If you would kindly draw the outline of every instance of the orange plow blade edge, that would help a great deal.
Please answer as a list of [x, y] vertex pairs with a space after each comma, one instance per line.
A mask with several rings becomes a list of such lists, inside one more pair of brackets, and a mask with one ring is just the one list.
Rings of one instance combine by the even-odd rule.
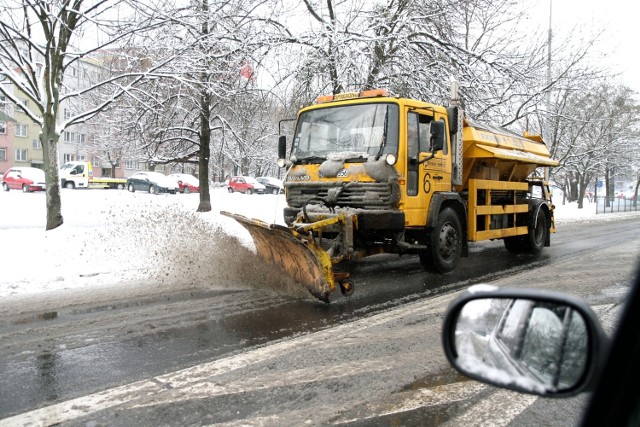
[[268, 224], [262, 221], [248, 218], [244, 216], [222, 211], [221, 214], [234, 219], [248, 231], [253, 239], [258, 256], [269, 264], [279, 266], [283, 272], [309, 291], [315, 297], [325, 302], [329, 302], [329, 295], [335, 288], [335, 282], [330, 255], [316, 243], [312, 237], [297, 232], [293, 229], [276, 224]]

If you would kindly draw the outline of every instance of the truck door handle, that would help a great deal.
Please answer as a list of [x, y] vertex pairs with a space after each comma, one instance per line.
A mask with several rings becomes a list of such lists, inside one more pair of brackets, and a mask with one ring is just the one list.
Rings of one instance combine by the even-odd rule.
[[443, 176], [435, 175], [433, 177], [434, 180], [442, 180], [443, 178]]

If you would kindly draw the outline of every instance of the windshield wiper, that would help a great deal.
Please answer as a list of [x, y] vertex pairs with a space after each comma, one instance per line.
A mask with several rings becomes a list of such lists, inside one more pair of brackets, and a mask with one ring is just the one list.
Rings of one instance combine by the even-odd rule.
[[367, 158], [362, 155], [358, 155], [360, 156], [351, 157], [344, 159], [344, 161], [345, 163], [363, 161], [367, 159]]
[[382, 142], [379, 150], [375, 158], [376, 161], [378, 161], [382, 155], [386, 144], [387, 137], [388, 117], [388, 113], [389, 109], [388, 106], [385, 112], [383, 128]]
[[318, 156], [314, 155], [313, 156], [303, 157], [297, 157], [297, 159], [296, 163], [307, 163], [305, 164], [313, 163], [322, 162], [326, 160], [326, 158], [322, 156]]

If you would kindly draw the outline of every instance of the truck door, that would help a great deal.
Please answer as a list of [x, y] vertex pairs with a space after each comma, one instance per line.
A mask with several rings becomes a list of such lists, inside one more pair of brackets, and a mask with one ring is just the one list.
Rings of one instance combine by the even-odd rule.
[[[444, 116], [440, 117], [437, 113], [434, 121], [437, 121], [444, 134], [442, 139], [444, 139], [442, 149], [435, 152], [435, 156], [421, 165], [425, 174], [424, 181], [427, 184], [425, 188], [430, 190], [431, 193], [452, 191], [451, 178], [451, 168], [449, 142], [448, 133]], [[436, 141], [432, 138], [428, 144], [428, 153], [421, 153], [421, 159], [429, 157], [432, 150], [432, 144]], [[431, 129], [431, 136], [433, 137], [435, 133], [434, 130], [435, 126], [432, 122]]]
[[443, 150], [436, 151], [432, 159], [427, 160], [432, 154], [433, 134], [431, 125], [434, 120], [433, 112], [423, 112], [412, 110], [407, 112], [407, 172], [406, 177], [405, 214], [406, 226], [422, 226], [426, 224], [428, 208], [433, 194], [439, 191], [450, 191], [450, 168], [448, 164], [449, 153], [447, 140], [444, 145]]

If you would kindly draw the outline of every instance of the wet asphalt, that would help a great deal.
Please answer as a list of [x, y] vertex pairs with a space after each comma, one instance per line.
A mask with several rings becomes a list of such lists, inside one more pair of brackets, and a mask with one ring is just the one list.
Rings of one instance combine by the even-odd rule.
[[[160, 297], [69, 307], [50, 307], [47, 311], [23, 313], [18, 317], [0, 320], [0, 337], [11, 337], [9, 346], [0, 355], [0, 419], [105, 389], [160, 375], [276, 342], [331, 328], [414, 302], [452, 293], [473, 284], [497, 280], [524, 271], [539, 268], [553, 268], [554, 263], [639, 238], [637, 220], [627, 221], [566, 227], [552, 237], [552, 245], [538, 257], [508, 255], [501, 242], [472, 243], [470, 257], [463, 259], [455, 272], [444, 275], [426, 274], [416, 256], [403, 257], [380, 255], [357, 262], [352, 270], [356, 293], [348, 299], [334, 292], [330, 304], [257, 289], [176, 292]], [[418, 379], [416, 383], [433, 384], [439, 376]], [[414, 413], [402, 424], [413, 424], [410, 418], [425, 419]]]

